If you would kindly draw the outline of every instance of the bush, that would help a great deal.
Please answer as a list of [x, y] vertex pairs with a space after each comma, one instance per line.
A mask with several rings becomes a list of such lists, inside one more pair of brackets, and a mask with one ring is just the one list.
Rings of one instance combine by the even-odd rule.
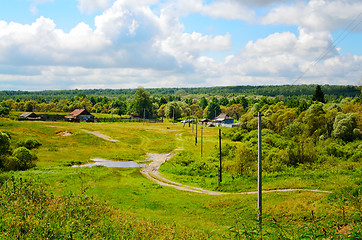
[[24, 147], [20, 147], [16, 149], [15, 149], [12, 155], [6, 158], [3, 164], [6, 170], [10, 171], [11, 170], [15, 171], [18, 170], [24, 170], [29, 169], [35, 166], [34, 162], [38, 159], [37, 158], [31, 151]]
[[357, 126], [357, 124], [356, 117], [352, 114], [351, 113], [347, 114], [339, 113], [336, 117], [333, 126], [333, 133], [332, 133], [335, 138], [339, 138], [345, 141], [352, 141], [354, 137], [354, 130]]
[[6, 133], [0, 132], [0, 155], [6, 154], [8, 152], [10, 145], [10, 139], [8, 135]]
[[0, 116], [5, 116], [9, 115], [10, 111], [10, 109], [6, 107], [0, 107]]
[[188, 166], [195, 162], [195, 157], [193, 153], [188, 151], [184, 151], [174, 157], [176, 164], [183, 166]]
[[36, 148], [40, 147], [42, 145], [39, 141], [35, 139], [29, 138], [30, 139], [21, 140], [16, 143], [17, 147], [24, 147], [30, 150]]

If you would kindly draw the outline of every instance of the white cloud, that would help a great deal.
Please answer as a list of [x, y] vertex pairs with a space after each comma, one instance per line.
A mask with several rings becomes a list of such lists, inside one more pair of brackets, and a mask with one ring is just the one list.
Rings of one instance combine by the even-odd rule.
[[[362, 20], [361, 11], [362, 13], [362, 2], [354, 0], [332, 0], [328, 1], [324, 0], [311, 0], [306, 3], [302, 2], [297, 2], [296, 4], [288, 5], [280, 5], [272, 9], [261, 21], [264, 24], [281, 24], [301, 26], [313, 30], [332, 31], [347, 27], [357, 16], [360, 20], [354, 21], [355, 25]], [[352, 31], [362, 32], [362, 25]]]
[[205, 16], [209, 16], [215, 18], [231, 19], [240, 20], [244, 20], [249, 21], [254, 19], [254, 11], [246, 5], [241, 4], [234, 0], [217, 0], [209, 2], [201, 0], [177, 0], [166, 2], [163, 6], [165, 10], [171, 13], [175, 16], [187, 16], [188, 14], [197, 13]]
[[250, 6], [255, 6], [260, 7], [267, 6], [278, 3], [289, 2], [294, 2], [291, 0], [231, 0], [233, 1], [240, 4]]
[[204, 6], [201, 10], [201, 14], [208, 15], [212, 17], [218, 18], [231, 19], [245, 20], [248, 21], [253, 19], [254, 17], [254, 11], [249, 8], [245, 7], [244, 5], [236, 4], [234, 0], [225, 0], [221, 1], [216, 1], [210, 4]]
[[191, 34], [183, 33], [183, 27], [178, 19], [164, 12], [157, 16], [148, 5], [154, 1], [140, 1], [136, 3], [132, 1], [119, 0], [111, 7], [95, 18], [95, 30], [91, 29], [86, 23], [80, 23], [68, 33], [56, 28], [55, 22], [48, 18], [41, 17], [30, 25], [25, 25], [13, 23], [0, 22], [0, 63], [5, 64], [39, 65], [57, 65], [91, 67], [101, 66], [106, 67], [124, 67], [166, 69], [172, 69], [177, 70], [184, 67], [191, 67], [191, 60], [197, 57], [204, 51], [230, 49], [230, 35], [218, 36], [204, 35], [196, 32]]
[[38, 13], [37, 5], [49, 2], [53, 2], [53, 0], [27, 0], [31, 2], [31, 4], [29, 8], [29, 11], [34, 14], [34, 15]]
[[81, 12], [91, 13], [95, 11], [101, 11], [106, 9], [111, 5], [110, 0], [78, 0], [79, 4], [78, 7]]
[[[249, 6], [273, 6], [274, 1], [261, 0], [253, 3], [240, 0], [215, 1], [207, 3], [201, 0], [177, 0], [154, 6], [157, 0], [118, 0], [95, 19], [95, 29], [84, 23], [80, 23], [67, 33], [57, 28], [55, 23], [49, 18], [39, 17], [31, 26], [10, 22], [0, 21], [0, 89], [7, 89], [12, 81], [17, 82], [16, 87], [31, 90], [44, 89], [91, 88], [127, 88], [140, 86], [149, 87], [179, 87], [250, 84], [254, 85], [269, 84], [291, 84], [300, 74], [309, 69], [307, 75], [298, 83], [310, 83], [353, 84], [361, 78], [362, 58], [353, 54], [345, 56], [332, 47], [323, 61], [311, 68], [311, 62], [323, 54], [333, 41], [330, 31], [323, 29], [328, 28], [323, 19], [332, 12], [333, 7], [321, 14], [321, 18], [308, 23], [306, 19], [297, 19], [300, 15], [296, 9], [297, 4], [274, 8], [263, 20], [268, 24], [282, 22], [286, 24], [289, 16], [289, 23], [299, 26], [297, 34], [290, 32], [278, 32], [263, 38], [248, 42], [240, 52], [231, 54], [222, 62], [206, 56], [204, 53], [230, 51], [232, 46], [232, 36], [228, 33], [224, 35], [213, 35], [196, 32], [186, 32], [184, 26], [180, 21], [180, 16], [186, 16], [190, 13], [198, 13], [214, 17], [232, 19], [251, 19], [256, 16]], [[300, 3], [302, 13], [307, 11], [312, 3], [325, 4], [320, 0], [313, 0], [306, 4]], [[92, 1], [86, 11], [102, 7], [100, 2]], [[345, 5], [360, 3], [357, 1], [346, 1]], [[277, 11], [287, 16], [278, 16]]]
[[[209, 59], [201, 59], [198, 65], [198, 71], [202, 72], [209, 83], [220, 85], [221, 81], [224, 85], [250, 84], [254, 85], [265, 84], [291, 84], [300, 76], [305, 72], [306, 73], [302, 79], [298, 80], [297, 84], [310, 84], [315, 83], [326, 84], [355, 84], [362, 74], [362, 56], [351, 55], [345, 56], [341, 55], [337, 50], [333, 49], [326, 54], [324, 59], [317, 63], [313, 62], [324, 53], [325, 53], [332, 39], [331, 35], [326, 32], [313, 32], [300, 28], [298, 36], [288, 32], [272, 34], [263, 39], [259, 39], [254, 42], [250, 41], [240, 53], [228, 56], [223, 64], [217, 63]], [[213, 74], [207, 74], [208, 71]]]

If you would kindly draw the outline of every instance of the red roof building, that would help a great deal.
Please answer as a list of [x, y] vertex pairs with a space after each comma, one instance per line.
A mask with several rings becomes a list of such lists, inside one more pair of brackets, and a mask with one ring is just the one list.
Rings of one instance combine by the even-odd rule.
[[91, 114], [85, 109], [76, 109], [70, 113], [69, 114], [65, 116], [65, 119], [69, 121], [74, 121], [78, 122], [81, 121], [90, 122], [94, 122], [94, 116]]

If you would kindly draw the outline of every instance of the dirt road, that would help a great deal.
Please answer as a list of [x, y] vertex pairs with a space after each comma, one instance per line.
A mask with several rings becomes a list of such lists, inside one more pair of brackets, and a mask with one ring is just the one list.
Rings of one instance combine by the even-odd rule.
[[102, 133], [98, 132], [91, 132], [86, 130], [82, 130], [90, 134], [92, 134], [98, 137], [111, 142], [119, 142], [119, 140], [112, 139], [112, 138]]
[[[211, 191], [195, 187], [189, 186], [179, 183], [172, 181], [161, 176], [159, 172], [159, 167], [165, 162], [175, 155], [170, 153], [168, 154], [153, 154], [149, 153], [147, 160], [152, 161], [148, 166], [144, 167], [141, 171], [142, 175], [154, 182], [160, 185], [174, 188], [179, 190], [192, 192], [211, 195], [217, 195], [240, 194], [257, 194], [257, 191], [247, 192], [231, 193], [227, 193]], [[294, 192], [303, 191], [323, 193], [332, 193], [329, 191], [316, 190], [308, 189], [280, 189], [276, 190], [266, 190], [262, 193], [283, 192]]]

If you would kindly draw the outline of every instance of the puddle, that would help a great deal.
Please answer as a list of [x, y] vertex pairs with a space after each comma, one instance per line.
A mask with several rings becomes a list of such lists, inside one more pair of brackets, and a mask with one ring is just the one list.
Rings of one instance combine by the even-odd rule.
[[74, 165], [71, 167], [87, 167], [100, 166], [111, 167], [124, 168], [128, 168], [143, 167], [147, 165], [145, 164], [138, 164], [137, 162], [129, 161], [115, 161], [107, 160], [99, 158], [94, 158], [90, 160], [95, 162], [93, 162], [86, 164], [78, 165]]

